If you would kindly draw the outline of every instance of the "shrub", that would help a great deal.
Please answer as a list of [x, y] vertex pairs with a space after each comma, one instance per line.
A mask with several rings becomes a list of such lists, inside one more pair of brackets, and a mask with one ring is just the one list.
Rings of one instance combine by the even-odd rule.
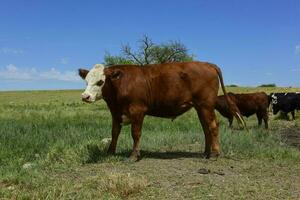
[[240, 87], [238, 85], [234, 84], [230, 84], [230, 85], [225, 86], [227, 87]]
[[273, 84], [263, 84], [257, 87], [277, 87], [276, 84], [272, 83]]

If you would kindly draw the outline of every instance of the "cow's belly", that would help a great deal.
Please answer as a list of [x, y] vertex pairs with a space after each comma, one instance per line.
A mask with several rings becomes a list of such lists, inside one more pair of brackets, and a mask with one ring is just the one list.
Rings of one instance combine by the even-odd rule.
[[242, 110], [241, 112], [243, 116], [249, 117], [257, 112], [255, 111], [257, 110]]
[[232, 116], [232, 115], [229, 111], [225, 110], [219, 110], [218, 112], [223, 116], [227, 118], [231, 118]]
[[148, 110], [149, 111], [145, 114], [158, 117], [170, 118], [174, 118], [184, 113], [193, 107], [193, 104], [190, 102], [186, 103], [183, 103], [179, 105], [164, 105], [156, 106]]

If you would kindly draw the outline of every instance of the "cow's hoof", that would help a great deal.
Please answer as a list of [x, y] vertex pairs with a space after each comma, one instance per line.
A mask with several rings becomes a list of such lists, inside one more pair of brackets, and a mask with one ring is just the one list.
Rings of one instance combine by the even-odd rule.
[[207, 153], [206, 159], [214, 158], [218, 158], [220, 154], [219, 152], [212, 152], [208, 154]]
[[201, 154], [201, 158], [208, 158], [206, 157], [210, 154], [208, 152], [204, 152], [202, 153]]
[[108, 149], [107, 152], [108, 155], [115, 155], [116, 154], [114, 150], [112, 150]]
[[140, 160], [140, 157], [136, 156], [131, 156], [127, 158], [126, 157], [124, 161], [127, 163], [131, 163], [136, 162]]

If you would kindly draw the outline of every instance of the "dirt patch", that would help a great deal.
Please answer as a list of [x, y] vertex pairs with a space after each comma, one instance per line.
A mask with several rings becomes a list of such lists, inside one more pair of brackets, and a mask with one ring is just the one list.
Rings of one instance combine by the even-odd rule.
[[[84, 192], [94, 187], [99, 191], [104, 189], [109, 193], [125, 199], [208, 199], [241, 199], [241, 196], [247, 199], [266, 199], [271, 196], [276, 197], [273, 199], [297, 199], [299, 196], [299, 191], [297, 183], [299, 180], [299, 169], [291, 168], [290, 164], [272, 162], [268, 163], [259, 160], [251, 159], [240, 160], [238, 161], [221, 157], [217, 160], [209, 160], [194, 156], [187, 157], [181, 155], [186, 155], [190, 153], [196, 154], [196, 152], [168, 152], [167, 155], [171, 154], [174, 156], [158, 157], [149, 153], [140, 162], [129, 163], [125, 162], [89, 164], [80, 167], [69, 171], [62, 175], [55, 177], [56, 180], [62, 180], [62, 177], [68, 177], [76, 175], [74, 180], [69, 181], [81, 192]], [[127, 189], [127, 185], [132, 187], [131, 191]], [[113, 185], [111, 180], [113, 175]], [[63, 194], [71, 191], [67, 190]], [[108, 183], [109, 187], [104, 183]]]
[[280, 132], [281, 137], [283, 142], [284, 142], [291, 146], [295, 147], [300, 150], [300, 128], [296, 126], [295, 122], [293, 121], [285, 121], [284, 124], [281, 129]]
[[281, 135], [283, 140], [284, 141], [289, 145], [295, 147], [300, 150], [300, 130], [296, 127], [292, 127], [287, 129], [283, 131], [282, 131]]

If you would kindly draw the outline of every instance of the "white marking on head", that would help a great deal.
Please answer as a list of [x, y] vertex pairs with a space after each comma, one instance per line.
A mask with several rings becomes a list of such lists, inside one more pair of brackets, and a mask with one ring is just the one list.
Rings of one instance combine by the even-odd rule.
[[104, 84], [105, 80], [104, 70], [104, 66], [100, 64], [96, 64], [89, 72], [85, 78], [85, 80], [87, 84], [87, 86], [85, 90], [82, 94], [82, 99], [83, 99], [88, 102], [93, 102], [102, 98], [102, 88]]
[[271, 103], [273, 104], [277, 104], [277, 96], [274, 94], [271, 95], [272, 99]]

